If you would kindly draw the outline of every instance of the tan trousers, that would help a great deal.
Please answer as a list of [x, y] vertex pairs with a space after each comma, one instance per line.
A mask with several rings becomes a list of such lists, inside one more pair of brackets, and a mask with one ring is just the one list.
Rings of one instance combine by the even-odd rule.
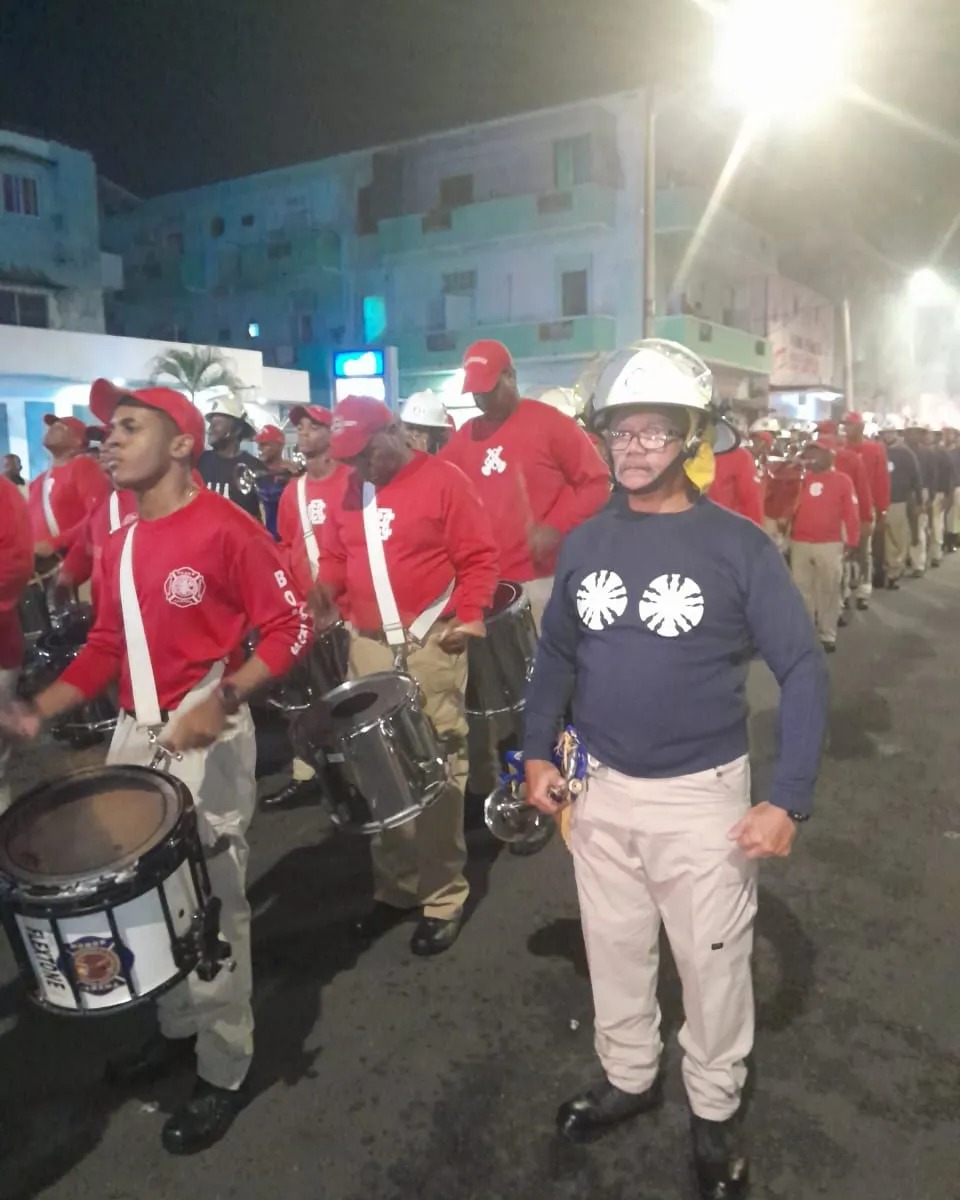
[[[0, 813], [5, 812], [12, 802], [12, 797], [7, 777], [11, 748], [9, 739], [0, 731]], [[15, 696], [19, 671], [13, 667], [9, 669], [0, 669], [0, 707], [11, 702]]]
[[662, 1049], [657, 988], [660, 924], [665, 927], [683, 987], [684, 1024], [680, 1032], [685, 1087], [693, 1113], [708, 1120], [726, 1120], [738, 1110], [754, 1035], [754, 1004], [750, 965], [756, 904], [756, 864], [728, 839], [728, 832], [750, 807], [750, 770], [746, 756], [726, 766], [678, 778], [654, 780], [628, 777], [591, 759], [587, 790], [574, 804], [570, 836], [595, 1008], [595, 1047], [610, 1083], [631, 1094], [646, 1091], [657, 1077]]
[[960, 536], [960, 486], [954, 489], [952, 503], [946, 517], [946, 532], [955, 538]]
[[[473, 794], [488, 795], [497, 785], [501, 768], [499, 748], [501, 741], [519, 744], [520, 732], [518, 728], [519, 719], [516, 715], [495, 719], [469, 718], [468, 745], [469, 774], [468, 787]], [[529, 602], [537, 632], [539, 636], [543, 614], [552, 592], [554, 577], [550, 576], [527, 582], [522, 586]]]
[[942, 562], [945, 526], [946, 496], [942, 493], [932, 496], [929, 522], [926, 567]]
[[837, 627], [841, 601], [841, 584], [843, 568], [843, 545], [839, 543], [804, 543], [794, 541], [791, 546], [791, 569], [794, 581], [804, 600], [821, 640], [826, 643], [835, 643], [837, 636]]
[[[917, 515], [917, 534], [915, 539], [911, 533], [911, 539], [908, 557], [909, 563], [913, 572], [918, 575], [924, 574], [927, 568], [927, 562], [929, 538], [929, 516], [925, 508]], [[924, 491], [924, 505], [927, 501], [927, 493]]]
[[891, 503], [887, 516], [884, 533], [885, 571], [887, 582], [897, 581], [903, 576], [912, 537], [906, 502]]
[[[440, 736], [454, 747], [451, 757], [452, 784], [415, 819], [371, 839], [376, 899], [403, 909], [422, 906], [425, 917], [450, 920], [461, 910], [470, 890], [462, 871], [467, 859], [463, 825], [463, 789], [468, 771], [465, 749], [467, 728], [463, 702], [466, 679], [466, 653], [450, 655], [439, 647], [439, 637], [445, 625], [438, 623], [431, 629], [422, 647], [413, 647], [408, 654], [408, 673], [420, 684], [424, 697], [425, 709]], [[355, 677], [393, 669], [393, 650], [374, 639], [355, 636], [351, 645], [350, 666]]]
[[[189, 786], [196, 805], [212, 890], [221, 902], [221, 934], [231, 945], [234, 970], [222, 969], [212, 981], [204, 982], [194, 973], [156, 1002], [161, 1032], [170, 1039], [196, 1035], [197, 1070], [201, 1078], [218, 1087], [235, 1090], [241, 1086], [252, 1061], [254, 1019], [251, 1005], [252, 975], [250, 947], [250, 910], [245, 890], [248, 847], [245, 834], [255, 808], [256, 739], [250, 711], [244, 706], [231, 721], [231, 726], [211, 748], [188, 752], [165, 768]], [[118, 721], [106, 762], [147, 765], [154, 754], [145, 731], [127, 714]]]

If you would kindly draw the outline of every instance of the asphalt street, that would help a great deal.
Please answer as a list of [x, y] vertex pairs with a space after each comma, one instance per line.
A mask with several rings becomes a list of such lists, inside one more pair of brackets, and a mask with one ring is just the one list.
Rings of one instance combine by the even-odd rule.
[[[590, 995], [570, 863], [558, 841], [532, 860], [507, 855], [481, 830], [470, 834], [472, 896], [469, 920], [455, 949], [431, 962], [410, 957], [405, 926], [365, 950], [352, 943], [344, 923], [364, 906], [370, 885], [367, 849], [361, 840], [325, 833], [316, 808], [258, 816], [252, 831], [257, 1042], [251, 1101], [224, 1142], [194, 1159], [170, 1159], [158, 1144], [162, 1121], [191, 1087], [188, 1073], [137, 1091], [114, 1091], [101, 1080], [106, 1053], [150, 1029], [149, 1011], [93, 1021], [54, 1018], [25, 1006], [8, 947], [0, 946], [0, 1112], [7, 1137], [0, 1163], [0, 1197], [54, 1200], [241, 1200], [282, 1197], [286, 1200], [676, 1200], [689, 1197], [687, 1121], [675, 1035], [681, 1019], [677, 976], [665, 955], [660, 988], [668, 1048], [665, 1108], [585, 1148], [558, 1144], [552, 1131], [556, 1105], [599, 1075], [592, 1048]], [[802, 830], [792, 860], [763, 865], [755, 963], [759, 1026], [750, 1086], [748, 1119], [756, 1200], [956, 1200], [960, 1195], [960, 710], [960, 561], [952, 559], [927, 578], [877, 597], [869, 614], [856, 614], [832, 660], [833, 712], [815, 819]], [[759, 664], [750, 685], [756, 793], [762, 798], [775, 751], [777, 687]], [[14, 780], [20, 788], [98, 759], [97, 750], [71, 755], [47, 742], [19, 755]]]

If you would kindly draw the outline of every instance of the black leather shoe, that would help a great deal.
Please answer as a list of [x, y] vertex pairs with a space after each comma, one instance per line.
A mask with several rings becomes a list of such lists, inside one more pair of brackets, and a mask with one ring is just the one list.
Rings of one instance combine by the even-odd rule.
[[354, 921], [351, 927], [353, 934], [357, 937], [367, 941], [375, 940], [408, 918], [413, 910], [399, 908], [380, 901], [375, 901], [370, 909], [360, 917]]
[[895, 591], [900, 590], [901, 584], [896, 580], [888, 580], [886, 584], [887, 590]]
[[163, 1127], [161, 1137], [163, 1146], [170, 1154], [187, 1155], [202, 1151], [213, 1145], [223, 1137], [244, 1105], [245, 1097], [242, 1091], [232, 1091], [214, 1086], [198, 1078], [192, 1097], [169, 1118]]
[[866, 599], [858, 598], [856, 602], [856, 606], [859, 611], [868, 611], [869, 607], [869, 603]]
[[293, 780], [280, 790], [262, 798], [259, 805], [265, 809], [271, 809], [313, 803], [318, 804], [322, 802], [323, 796], [322, 791], [316, 779], [301, 781]]
[[691, 1128], [693, 1141], [693, 1158], [698, 1184], [700, 1200], [740, 1200], [748, 1194], [749, 1163], [743, 1148], [739, 1118], [736, 1116], [726, 1121], [716, 1122], [693, 1116]]
[[837, 624], [839, 628], [843, 628], [849, 625], [849, 618], [846, 613], [846, 610], [839, 615]]
[[836, 653], [837, 649], [837, 646], [835, 642], [829, 642], [823, 641], [822, 644], [825, 653], [830, 654]]
[[582, 1093], [561, 1105], [557, 1112], [556, 1123], [559, 1134], [570, 1142], [583, 1143], [598, 1139], [610, 1128], [632, 1117], [652, 1111], [662, 1103], [662, 1088], [659, 1077], [647, 1091], [638, 1094], [625, 1092], [606, 1080], [601, 1084]]
[[435, 918], [421, 917], [411, 939], [410, 946], [412, 953], [419, 956], [433, 956], [448, 950], [456, 941], [462, 928], [463, 914], [462, 909], [453, 919], [445, 920]]
[[169, 1039], [156, 1032], [148, 1041], [134, 1050], [119, 1054], [116, 1058], [108, 1060], [105, 1070], [105, 1078], [108, 1083], [122, 1085], [148, 1083], [163, 1077], [180, 1064], [193, 1060], [195, 1048], [195, 1038]]

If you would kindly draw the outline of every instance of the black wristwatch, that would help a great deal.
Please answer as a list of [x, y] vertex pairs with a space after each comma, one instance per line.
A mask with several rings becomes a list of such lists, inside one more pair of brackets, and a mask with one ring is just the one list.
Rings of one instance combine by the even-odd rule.
[[808, 821], [811, 815], [810, 813], [801, 813], [794, 811], [786, 810], [789, 817], [797, 824], [801, 824]]
[[217, 688], [216, 695], [227, 716], [233, 716], [238, 712], [242, 704], [237, 688], [231, 683], [223, 683]]

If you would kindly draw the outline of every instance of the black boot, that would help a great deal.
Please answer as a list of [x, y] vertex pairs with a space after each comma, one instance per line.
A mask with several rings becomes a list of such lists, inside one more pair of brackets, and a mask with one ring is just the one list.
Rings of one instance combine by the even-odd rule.
[[692, 1120], [693, 1159], [698, 1183], [700, 1200], [739, 1200], [747, 1195], [749, 1167], [748, 1160], [743, 1148], [739, 1116], [735, 1116], [726, 1121], [711, 1121], [693, 1115]]
[[463, 924], [463, 913], [462, 908], [453, 919], [430, 918], [422, 916], [412, 936], [410, 946], [412, 953], [418, 956], [432, 956], [442, 953], [450, 948], [458, 938]]
[[108, 1060], [105, 1070], [105, 1079], [109, 1083], [121, 1086], [152, 1082], [168, 1074], [179, 1064], [193, 1060], [196, 1038], [170, 1039], [164, 1037], [157, 1031], [148, 1041], [134, 1050], [119, 1054], [116, 1058]]
[[606, 1080], [601, 1084], [577, 1095], [560, 1106], [555, 1117], [559, 1135], [572, 1142], [581, 1143], [596, 1140], [612, 1127], [632, 1117], [652, 1111], [662, 1103], [662, 1088], [659, 1076], [647, 1091], [638, 1094], [625, 1092]]
[[199, 1152], [212, 1146], [224, 1136], [243, 1106], [245, 1098], [243, 1092], [221, 1089], [198, 1078], [192, 1097], [169, 1118], [163, 1127], [161, 1137], [163, 1146], [170, 1154], [187, 1155]]
[[260, 806], [265, 809], [274, 809], [284, 807], [292, 807], [310, 803], [319, 804], [323, 799], [322, 789], [315, 779], [299, 781], [293, 779], [279, 791], [263, 797], [260, 802]]
[[354, 935], [365, 941], [373, 941], [407, 919], [414, 910], [401, 908], [379, 901], [374, 901], [371, 907], [360, 917], [354, 921], [351, 928]]

